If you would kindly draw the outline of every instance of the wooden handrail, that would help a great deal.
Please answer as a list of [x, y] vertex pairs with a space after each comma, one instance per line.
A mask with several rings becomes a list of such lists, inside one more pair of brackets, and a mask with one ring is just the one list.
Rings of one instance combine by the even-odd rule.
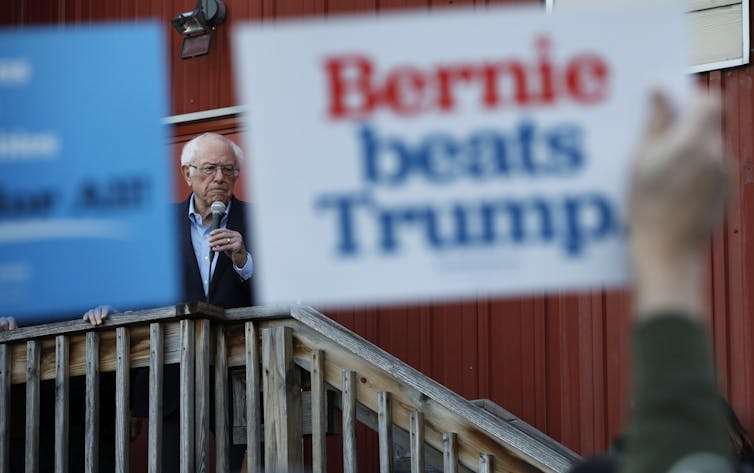
[[[491, 450], [508, 452], [513, 466], [518, 458], [542, 471], [567, 471], [578, 456], [553, 441], [550, 445], [530, 436], [525, 432], [485, 410], [480, 408], [377, 347], [313, 309], [308, 307], [299, 307], [292, 310], [292, 316], [330, 341], [346, 349], [366, 362], [370, 367], [379, 369], [384, 375], [394, 378], [399, 388], [395, 394], [404, 394], [406, 403], [423, 412], [432, 423], [447, 425], [457, 423], [458, 432], [466, 432], [470, 425], [476, 426], [477, 434], [486, 434], [486, 439], [479, 438], [479, 444], [487, 444]], [[442, 431], [430, 444], [442, 451]], [[456, 419], [452, 422], [445, 419], [452, 414]], [[503, 471], [501, 467], [495, 466], [494, 471]], [[461, 438], [459, 443], [469, 440]], [[376, 399], [373, 404], [376, 411]]]
[[[262, 466], [284, 468], [300, 466], [303, 416], [301, 412], [302, 372], [311, 383], [311, 427], [314, 473], [324, 472], [326, 465], [327, 389], [338, 393], [329, 407], [343, 410], [344, 472], [356, 471], [355, 425], [360, 422], [377, 431], [380, 439], [380, 472], [392, 471], [394, 453], [410, 451], [413, 471], [444, 464], [445, 471], [528, 471], [565, 472], [579, 456], [505, 411], [471, 403], [310, 307], [249, 307], [225, 311], [203, 303], [190, 303], [117, 315], [96, 328], [83, 321], [60, 322], [0, 333], [0, 413], [9, 412], [8, 395], [11, 384], [27, 383], [27, 461], [35, 462], [40, 453], [37, 445], [39, 410], [33, 402], [42, 380], [57, 379], [56, 431], [65, 429], [69, 421], [66, 410], [68, 377], [86, 375], [88, 413], [86, 424], [87, 465], [91, 465], [97, 453], [98, 412], [100, 408], [96, 382], [101, 372], [116, 371], [116, 464], [120, 472], [128, 469], [129, 370], [150, 366], [149, 471], [157, 471], [160, 464], [162, 414], [155, 399], [162, 399], [162, 365], [181, 363], [181, 466], [185, 472], [204, 471], [209, 467], [209, 433], [210, 389], [214, 389], [216, 471], [226, 471], [230, 432], [234, 426], [227, 423], [225, 401], [229, 386], [226, 367], [245, 367], [245, 392], [263, 392], [264, 404], [257, 395], [246, 395], [234, 408], [244, 411], [249, 472]], [[10, 422], [0, 417], [0, 465], [6, 465], [11, 454], [8, 445]], [[67, 440], [59, 437], [55, 445], [55, 462], [65, 463]], [[214, 365], [215, 382], [210, 382], [210, 364]]]

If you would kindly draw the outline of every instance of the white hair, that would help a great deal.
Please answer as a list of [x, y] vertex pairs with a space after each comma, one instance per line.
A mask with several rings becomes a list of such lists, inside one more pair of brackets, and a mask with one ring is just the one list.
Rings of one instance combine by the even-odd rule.
[[[236, 143], [222, 135], [210, 132], [206, 132], [192, 139], [184, 144], [181, 155], [181, 165], [185, 166], [193, 163], [201, 142], [208, 138], [218, 139], [229, 145], [234, 155], [236, 163], [236, 168], [240, 169], [244, 158], [243, 152], [239, 146]], [[194, 170], [192, 167], [191, 171], [192, 175]]]

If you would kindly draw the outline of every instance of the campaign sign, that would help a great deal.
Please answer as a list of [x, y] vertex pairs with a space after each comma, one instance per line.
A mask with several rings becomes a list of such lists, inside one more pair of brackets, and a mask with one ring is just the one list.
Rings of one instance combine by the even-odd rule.
[[301, 302], [328, 306], [372, 302], [390, 303], [621, 285], [627, 281], [625, 208], [628, 168], [647, 113], [650, 89], [659, 85], [673, 92], [688, 91], [682, 12], [673, 9], [603, 10], [545, 13], [540, 8], [430, 12], [246, 25], [235, 33], [235, 57], [241, 96], [248, 109], [249, 130], [246, 145], [251, 155], [250, 188], [257, 206], [254, 230], [259, 293], [263, 303]]
[[62, 28], [58, 27], [30, 27], [0, 30], [0, 315], [17, 317], [21, 324], [81, 316], [85, 310], [100, 304], [109, 304], [121, 310], [171, 304], [178, 298], [174, 218], [170, 209], [172, 177], [165, 132], [160, 123], [167, 110], [165, 79], [163, 31], [156, 23]]

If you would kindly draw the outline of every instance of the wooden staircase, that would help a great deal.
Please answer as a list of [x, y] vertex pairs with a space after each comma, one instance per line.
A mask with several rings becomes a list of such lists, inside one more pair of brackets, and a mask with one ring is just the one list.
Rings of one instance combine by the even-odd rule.
[[[26, 383], [27, 462], [43, 454], [34, 438], [39, 435], [38, 385], [42, 380], [57, 379], [55, 429], [66, 427], [67, 377], [81, 375], [97, 380], [101, 372], [116, 371], [116, 471], [128, 473], [129, 370], [147, 366], [158, 376], [166, 364], [181, 363], [181, 457], [176, 459], [185, 473], [210, 472], [209, 393], [213, 385], [215, 402], [215, 472], [228, 472], [228, 447], [234, 437], [247, 441], [247, 471], [297, 471], [304, 468], [303, 434], [311, 434], [312, 464], [305, 467], [316, 473], [327, 471], [327, 435], [335, 431], [342, 439], [342, 468], [345, 473], [357, 472], [357, 424], [363, 424], [379, 433], [379, 472], [534, 472], [565, 472], [579, 456], [488, 400], [468, 401], [310, 307], [250, 307], [225, 311], [199, 302], [117, 315], [96, 329], [79, 320], [22, 328], [0, 335], [0, 469], [8, 472], [9, 452], [10, 384]], [[149, 472], [158, 472], [161, 452], [161, 416], [157, 399], [162, 399], [162, 384], [154, 381], [150, 383]], [[99, 420], [86, 418], [86, 447], [94, 449]], [[239, 417], [228, 419], [225, 401], [231, 388]], [[87, 391], [87, 404], [99, 410], [97, 393]], [[55, 457], [62, 466], [67, 456], [56, 440]], [[228, 376], [228, 368], [239, 367], [242, 374], [234, 383]]]

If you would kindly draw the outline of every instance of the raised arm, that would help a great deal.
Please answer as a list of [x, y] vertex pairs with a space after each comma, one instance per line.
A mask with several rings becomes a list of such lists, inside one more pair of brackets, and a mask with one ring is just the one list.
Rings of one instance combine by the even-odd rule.
[[720, 101], [718, 97], [700, 94], [684, 113], [677, 116], [667, 98], [660, 94], [653, 96], [651, 119], [637, 158], [631, 189], [630, 208], [631, 248], [636, 280], [634, 299], [635, 325], [633, 337], [634, 401], [626, 455], [620, 468], [623, 473], [698, 472], [732, 472], [725, 418], [715, 380], [710, 348], [703, 325], [700, 286], [704, 254], [715, 226], [722, 220], [728, 190], [728, 176], [722, 150]]

